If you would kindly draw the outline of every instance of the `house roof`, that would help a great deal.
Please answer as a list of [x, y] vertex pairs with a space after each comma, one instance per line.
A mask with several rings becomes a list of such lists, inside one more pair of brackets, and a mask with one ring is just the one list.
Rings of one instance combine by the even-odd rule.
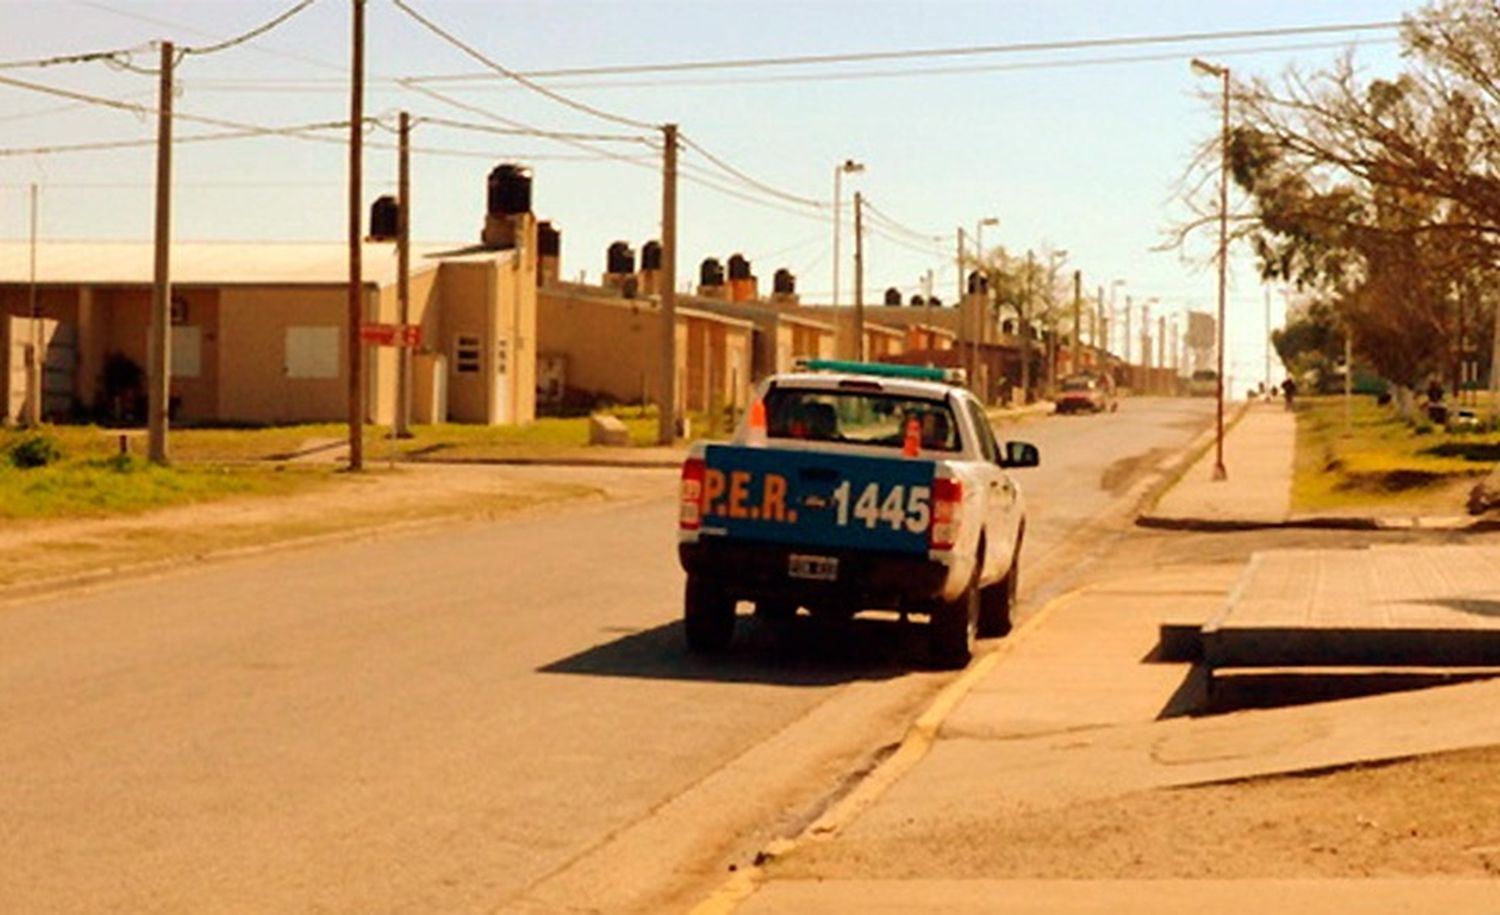
[[[348, 249], [345, 244], [325, 242], [174, 242], [171, 251], [171, 279], [176, 285], [319, 285], [348, 282]], [[93, 241], [44, 241], [37, 244], [36, 280], [42, 284], [149, 285], [154, 278], [154, 246], [148, 242]], [[434, 256], [443, 260], [464, 261], [512, 258], [514, 251], [477, 252], [461, 243], [413, 243], [411, 254], [412, 272], [421, 274], [435, 266]], [[362, 275], [365, 283], [383, 287], [396, 284], [395, 245], [388, 243], [365, 243], [362, 248]], [[30, 276], [30, 244], [23, 240], [0, 240], [0, 283], [26, 283]]]

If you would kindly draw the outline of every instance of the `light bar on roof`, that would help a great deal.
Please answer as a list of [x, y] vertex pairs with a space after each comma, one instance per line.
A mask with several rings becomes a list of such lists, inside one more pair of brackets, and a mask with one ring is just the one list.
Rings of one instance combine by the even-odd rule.
[[872, 363], [849, 360], [819, 359], [803, 358], [796, 360], [796, 368], [806, 371], [821, 371], [882, 377], [964, 384], [966, 380], [966, 374], [963, 369], [886, 363]]

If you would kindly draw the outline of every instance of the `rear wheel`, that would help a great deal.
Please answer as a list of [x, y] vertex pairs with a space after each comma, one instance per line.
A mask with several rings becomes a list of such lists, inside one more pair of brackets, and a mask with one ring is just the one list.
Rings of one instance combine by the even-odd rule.
[[1020, 570], [1019, 551], [1012, 561], [1010, 569], [1002, 580], [981, 590], [977, 632], [980, 638], [1000, 637], [1009, 634], [1012, 628], [1012, 612], [1017, 603]]
[[717, 652], [726, 649], [732, 639], [735, 622], [735, 601], [717, 582], [700, 576], [688, 575], [685, 593], [684, 628], [688, 649], [700, 653]]
[[975, 642], [979, 609], [979, 590], [972, 580], [955, 601], [942, 603], [933, 609], [929, 626], [930, 652], [934, 665], [943, 669], [959, 669], [965, 667], [971, 659]]

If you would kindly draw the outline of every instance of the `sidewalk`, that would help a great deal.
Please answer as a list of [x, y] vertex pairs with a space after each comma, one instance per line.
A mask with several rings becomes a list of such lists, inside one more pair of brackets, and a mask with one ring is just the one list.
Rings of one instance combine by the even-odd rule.
[[1159, 501], [1156, 506], [1143, 515], [1140, 523], [1154, 527], [1214, 529], [1238, 526], [1268, 526], [1286, 524], [1291, 518], [1291, 494], [1296, 441], [1295, 416], [1278, 404], [1253, 403], [1238, 422], [1225, 431], [1224, 464], [1228, 472], [1226, 480], [1213, 480], [1216, 452], [1212, 446]]
[[[1196, 706], [1204, 686], [1189, 664], [1157, 662], [1153, 653], [1161, 621], [1202, 622], [1221, 608], [1242, 569], [1228, 564], [1181, 567], [1102, 582], [1053, 601], [971, 671], [952, 710], [923, 725], [862, 785], [729, 893], [697, 910], [765, 915], [814, 911], [1108, 913], [1422, 911], [1483, 911], [1494, 902], [1495, 883], [1462, 878], [1365, 881], [1344, 879], [993, 879], [982, 864], [1016, 821], [1071, 810], [1081, 804], [1156, 791], [1500, 744], [1499, 681], [1483, 681], [1417, 691], [1210, 717], [1172, 717]], [[1101, 823], [1102, 836], [1121, 826]]]

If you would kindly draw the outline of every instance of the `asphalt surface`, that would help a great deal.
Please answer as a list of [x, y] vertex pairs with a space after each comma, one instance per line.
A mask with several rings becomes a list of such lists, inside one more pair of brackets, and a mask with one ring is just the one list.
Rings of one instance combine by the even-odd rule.
[[[495, 472], [603, 483], [622, 501], [497, 522], [241, 561], [0, 609], [0, 907], [7, 911], [189, 910], [552, 911], [569, 906], [648, 911], [682, 904], [722, 877], [726, 863], [818, 811], [815, 805], [901, 734], [913, 715], [952, 675], [924, 671], [921, 626], [881, 619], [831, 627], [807, 620], [772, 629], [746, 619], [734, 650], [724, 659], [694, 659], [683, 653], [679, 620], [682, 577], [674, 553], [675, 475], [669, 471], [503, 469]], [[1205, 402], [1126, 401], [1118, 415], [1043, 418], [999, 430], [1042, 447], [1043, 467], [1023, 473], [1030, 511], [1025, 562], [1054, 565], [1080, 527], [1115, 502], [1136, 477], [1203, 428], [1211, 415]]]

